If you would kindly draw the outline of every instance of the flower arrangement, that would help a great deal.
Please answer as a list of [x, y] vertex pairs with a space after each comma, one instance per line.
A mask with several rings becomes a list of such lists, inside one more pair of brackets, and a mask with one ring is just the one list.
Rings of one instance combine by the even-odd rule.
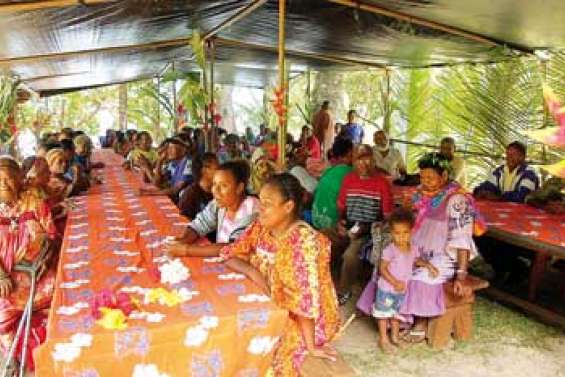
[[174, 285], [186, 280], [190, 277], [190, 272], [188, 268], [184, 265], [180, 259], [174, 259], [167, 262], [163, 264], [158, 267], [160, 274], [161, 283]]
[[[537, 141], [552, 147], [565, 148], [565, 106], [562, 107], [557, 97], [549, 86], [545, 85], [543, 87], [543, 95], [545, 104], [549, 113], [553, 118], [557, 126], [555, 127], [548, 127], [541, 129], [526, 132], [529, 137]], [[565, 160], [563, 160], [554, 164], [541, 166], [542, 168], [555, 177], [565, 178]]]
[[278, 124], [280, 127], [284, 125], [286, 121], [287, 106], [286, 108], [285, 103], [286, 87], [279, 87], [274, 90], [275, 98], [274, 100], [271, 100], [272, 105], [276, 114], [278, 118]]
[[92, 316], [96, 319], [98, 324], [107, 329], [122, 329], [127, 327], [127, 318], [134, 310], [138, 309], [139, 304], [126, 293], [122, 292], [116, 293], [108, 289], [104, 289], [96, 294], [93, 298], [90, 306]]

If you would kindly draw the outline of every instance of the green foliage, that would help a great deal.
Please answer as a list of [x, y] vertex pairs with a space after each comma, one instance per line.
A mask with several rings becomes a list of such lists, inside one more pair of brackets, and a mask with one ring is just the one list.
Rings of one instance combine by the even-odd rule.
[[171, 131], [173, 127], [174, 117], [173, 106], [163, 88], [159, 88], [154, 80], [148, 80], [128, 84], [128, 122], [135, 124], [138, 130], [145, 130], [151, 132], [155, 140], [158, 142], [165, 138]]
[[2, 75], [0, 78], [0, 144], [9, 144], [13, 139], [14, 133], [10, 126], [8, 121], [10, 116], [13, 112], [17, 102], [17, 94], [18, 86], [20, 82], [16, 79]]
[[[116, 85], [99, 88], [68, 93], [48, 98], [48, 104], [49, 122], [44, 124], [40, 132], [46, 132], [57, 131], [64, 127], [71, 127], [78, 130], [82, 130], [90, 135], [97, 135], [100, 130], [98, 115], [102, 110], [117, 114], [118, 98], [118, 93]], [[27, 118], [31, 123], [24, 125], [27, 127], [31, 126], [36, 117]]]

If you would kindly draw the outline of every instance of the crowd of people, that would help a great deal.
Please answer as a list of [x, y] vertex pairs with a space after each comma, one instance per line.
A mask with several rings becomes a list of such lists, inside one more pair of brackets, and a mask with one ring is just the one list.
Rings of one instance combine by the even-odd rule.
[[[186, 127], [156, 146], [149, 132], [109, 130], [100, 140], [103, 148], [111, 148], [124, 158], [123, 168], [138, 172], [150, 188], [141, 190], [139, 195], [168, 195], [190, 221], [187, 229], [166, 247], [170, 257], [221, 257], [229, 268], [244, 274], [273, 299], [276, 304], [290, 312], [291, 324], [287, 327], [275, 353], [273, 369], [276, 376], [300, 376], [300, 366], [308, 356], [335, 359], [336, 353], [329, 343], [340, 330], [339, 307], [349, 301], [364, 265], [368, 262], [375, 267], [370, 283], [376, 286], [372, 297], [362, 297], [358, 306], [377, 319], [379, 334], [378, 343], [383, 352], [393, 353], [401, 341], [420, 342], [426, 338], [426, 319], [445, 313], [443, 283], [453, 281], [454, 293], [460, 296], [470, 293], [465, 283], [470, 259], [480, 254], [473, 237], [482, 234], [484, 227], [475, 205], [475, 199], [501, 200], [531, 204], [552, 212], [563, 212], [565, 207], [559, 181], [540, 189], [540, 178], [526, 162], [526, 147], [519, 142], [510, 143], [506, 150], [506, 161], [470, 194], [466, 189], [465, 162], [456, 152], [454, 139], [447, 137], [440, 142], [439, 151], [426, 154], [419, 162], [418, 188], [411, 203], [394, 203], [392, 183], [402, 184], [409, 175], [402, 154], [392, 145], [386, 132], [379, 130], [374, 133], [374, 145], [363, 144], [365, 129], [357, 123], [355, 110], [348, 112], [348, 124], [336, 125], [326, 101], [308, 126], [304, 127], [298, 140], [287, 139], [287, 162], [280, 165], [275, 133], [262, 125], [257, 136], [248, 128], [242, 137], [217, 129], [219, 148], [215, 153], [208, 152], [210, 141], [204, 129]], [[34, 309], [45, 312], [52, 295], [58, 248], [64, 232], [66, 214], [73, 204], [67, 199], [98, 183], [95, 170], [104, 166], [91, 160], [93, 143], [83, 132], [66, 129], [43, 136], [35, 155], [20, 163], [7, 155], [0, 158], [0, 339], [4, 349], [14, 334], [14, 325], [21, 314], [30, 281], [12, 268], [23, 259], [34, 259], [44, 239], [50, 240], [52, 255], [45, 264]], [[496, 266], [501, 253], [492, 253], [492, 245], [487, 242], [479, 248], [484, 257]], [[45, 335], [45, 322], [37, 321], [32, 328], [40, 342]], [[414, 323], [410, 330], [400, 335], [400, 322]], [[208, 237], [209, 243], [197, 242]]]

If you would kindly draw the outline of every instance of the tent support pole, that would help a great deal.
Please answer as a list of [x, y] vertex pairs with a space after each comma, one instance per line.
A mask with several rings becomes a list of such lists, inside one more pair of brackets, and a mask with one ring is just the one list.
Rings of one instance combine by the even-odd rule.
[[84, 6], [100, 4], [109, 2], [109, 0], [48, 0], [46, 1], [36, 1], [17, 3], [4, 4], [0, 5], [0, 14], [3, 13], [30, 11], [53, 8], [60, 8], [74, 6]]
[[[279, 22], [278, 45], [279, 90], [288, 91], [288, 88], [284, 85], [286, 84], [285, 65], [285, 28], [286, 6], [286, 0], [279, 0]], [[287, 119], [286, 109], [287, 105], [286, 100], [286, 93], [284, 106], [285, 110], [282, 115], [283, 121], [278, 121], [278, 162], [280, 167], [284, 168], [286, 159], [286, 133]]]
[[[179, 132], [179, 122], [177, 108], [178, 108], [177, 87], [176, 83], [177, 85], [176, 75], [175, 78], [172, 82], [171, 84], [172, 86], [173, 106], [174, 115], [173, 119], [175, 132]], [[175, 73], [175, 65], [174, 60], [171, 64], [172, 72]]]
[[385, 115], [383, 119], [383, 129], [387, 135], [389, 135], [390, 129], [391, 108], [390, 101], [390, 70], [386, 69], [385, 72], [386, 85], [385, 102], [384, 106], [385, 110]]
[[[307, 74], [307, 94], [308, 106], [310, 106], [312, 100], [311, 97], [311, 71], [312, 70], [308, 69]], [[310, 118], [307, 123], [308, 123], [312, 120]]]
[[156, 101], [157, 108], [156, 117], [156, 130], [160, 135], [160, 121], [161, 123], [160, 116], [160, 104], [158, 98], [158, 97], [160, 94], [160, 86], [161, 80], [160, 76], [157, 76], [157, 93], [158, 95]]
[[215, 115], [216, 113], [215, 96], [214, 92], [215, 84], [215, 44], [214, 40], [208, 41], [210, 48], [210, 90], [210, 113], [212, 132], [212, 147], [213, 151], [218, 151], [218, 133]]
[[206, 33], [203, 37], [204, 41], [214, 36], [223, 30], [229, 27], [238, 21], [244, 18], [267, 2], [267, 0], [255, 0], [255, 1], [246, 6], [240, 11], [212, 29]]

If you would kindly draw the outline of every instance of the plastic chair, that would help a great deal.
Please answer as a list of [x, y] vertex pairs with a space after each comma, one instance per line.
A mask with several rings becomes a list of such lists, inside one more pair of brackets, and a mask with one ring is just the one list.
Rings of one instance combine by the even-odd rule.
[[50, 254], [51, 244], [47, 239], [42, 243], [40, 253], [34, 262], [23, 261], [15, 265], [13, 269], [15, 271], [26, 273], [30, 276], [30, 289], [28, 298], [21, 317], [19, 321], [15, 336], [10, 346], [8, 354], [0, 370], [0, 377], [12, 377], [8, 374], [10, 365], [15, 365], [16, 357], [16, 349], [22, 334], [23, 340], [21, 351], [18, 377], [25, 377], [26, 354], [33, 312], [33, 303], [36, 291], [36, 284], [40, 277], [41, 266], [48, 261]]

